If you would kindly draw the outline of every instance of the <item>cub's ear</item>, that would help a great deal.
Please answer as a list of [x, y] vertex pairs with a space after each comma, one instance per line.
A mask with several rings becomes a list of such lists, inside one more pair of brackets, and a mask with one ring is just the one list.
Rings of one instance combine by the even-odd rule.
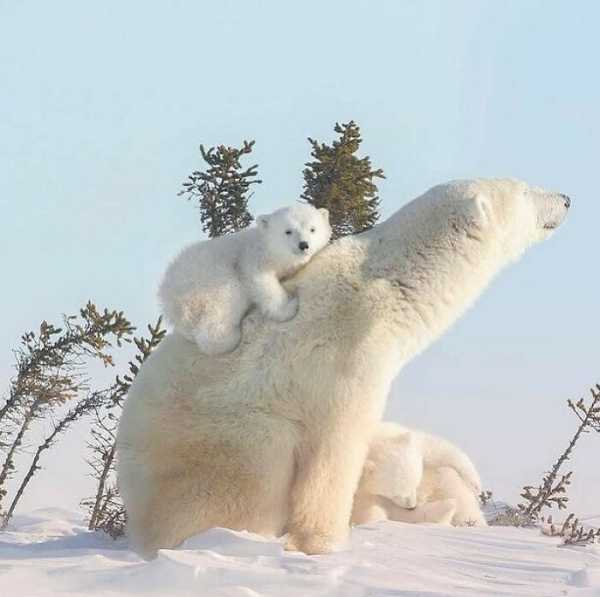
[[321, 215], [326, 222], [329, 223], [329, 213], [328, 209], [324, 208], [319, 208], [318, 210]]
[[257, 223], [257, 226], [264, 229], [268, 227], [269, 216], [267, 215], [261, 215], [256, 218]]

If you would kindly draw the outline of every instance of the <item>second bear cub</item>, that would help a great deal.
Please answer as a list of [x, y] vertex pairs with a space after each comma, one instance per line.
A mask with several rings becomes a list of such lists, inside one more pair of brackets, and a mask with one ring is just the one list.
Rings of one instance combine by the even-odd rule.
[[159, 289], [159, 296], [166, 319], [179, 332], [190, 340], [196, 342], [201, 351], [210, 355], [226, 353], [235, 349], [241, 340], [241, 321], [252, 306], [256, 306], [270, 319], [283, 322], [293, 318], [298, 308], [297, 297], [289, 297], [280, 281], [296, 272], [327, 244], [331, 235], [328, 211], [305, 204], [298, 204], [258, 218], [256, 226], [223, 237], [195, 243], [185, 248], [169, 266]]
[[408, 522], [431, 522], [451, 524], [456, 526], [471, 525], [486, 526], [486, 521], [479, 507], [478, 494], [482, 491], [479, 474], [468, 456], [449, 441], [421, 431], [409, 429], [391, 422], [382, 422], [371, 442], [359, 486], [355, 494], [352, 521], [358, 524], [384, 519]]

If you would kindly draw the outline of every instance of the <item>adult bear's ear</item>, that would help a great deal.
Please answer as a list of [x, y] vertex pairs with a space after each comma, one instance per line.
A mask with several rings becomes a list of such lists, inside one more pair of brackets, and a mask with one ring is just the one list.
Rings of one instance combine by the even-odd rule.
[[461, 230], [472, 231], [475, 235], [477, 230], [481, 231], [487, 228], [490, 224], [493, 217], [491, 203], [489, 197], [479, 192], [474, 195], [465, 197], [462, 202], [462, 204], [451, 218], [454, 226]]
[[491, 222], [492, 218], [492, 209], [490, 199], [486, 195], [482, 193], [478, 193], [474, 199], [476, 210], [476, 214], [475, 218], [477, 225], [482, 228], [486, 228]]
[[319, 208], [318, 210], [321, 215], [326, 222], [329, 223], [329, 210], [325, 208]]
[[259, 228], [265, 229], [268, 227], [268, 223], [269, 217], [268, 215], [262, 215], [257, 217], [257, 224]]

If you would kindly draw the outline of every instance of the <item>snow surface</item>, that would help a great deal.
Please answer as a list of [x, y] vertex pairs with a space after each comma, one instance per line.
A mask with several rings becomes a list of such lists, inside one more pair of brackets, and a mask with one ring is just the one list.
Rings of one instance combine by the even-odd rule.
[[560, 547], [557, 539], [545, 537], [535, 530], [496, 527], [482, 528], [457, 528], [384, 522], [354, 528], [348, 550], [324, 556], [309, 556], [284, 552], [280, 543], [247, 533], [215, 529], [187, 541], [179, 550], [162, 550], [155, 561], [145, 562], [128, 550], [126, 540], [115, 541], [104, 535], [87, 532], [79, 515], [58, 509], [47, 509], [16, 517], [8, 531], [0, 535], [0, 597], [34, 597], [63, 595], [92, 597], [155, 595], [163, 597], [201, 596], [206, 597], [323, 597], [327, 596], [346, 597], [529, 595], [540, 597], [566, 595], [581, 597], [600, 596], [600, 546]]

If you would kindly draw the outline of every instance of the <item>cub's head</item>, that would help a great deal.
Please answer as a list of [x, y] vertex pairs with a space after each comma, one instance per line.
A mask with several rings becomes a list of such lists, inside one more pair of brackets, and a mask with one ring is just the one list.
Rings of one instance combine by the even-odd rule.
[[376, 440], [371, 444], [360, 483], [360, 489], [367, 493], [388, 498], [400, 507], [413, 509], [417, 504], [417, 489], [421, 482], [423, 473], [423, 459], [414, 436], [410, 431], [389, 437]]
[[329, 224], [329, 214], [327, 209], [319, 209], [307, 204], [298, 204], [293, 206], [280, 209], [269, 215], [259, 216], [256, 223], [263, 233], [270, 252], [275, 258], [292, 263], [306, 263], [316, 253], [326, 246], [331, 236], [331, 228]]

